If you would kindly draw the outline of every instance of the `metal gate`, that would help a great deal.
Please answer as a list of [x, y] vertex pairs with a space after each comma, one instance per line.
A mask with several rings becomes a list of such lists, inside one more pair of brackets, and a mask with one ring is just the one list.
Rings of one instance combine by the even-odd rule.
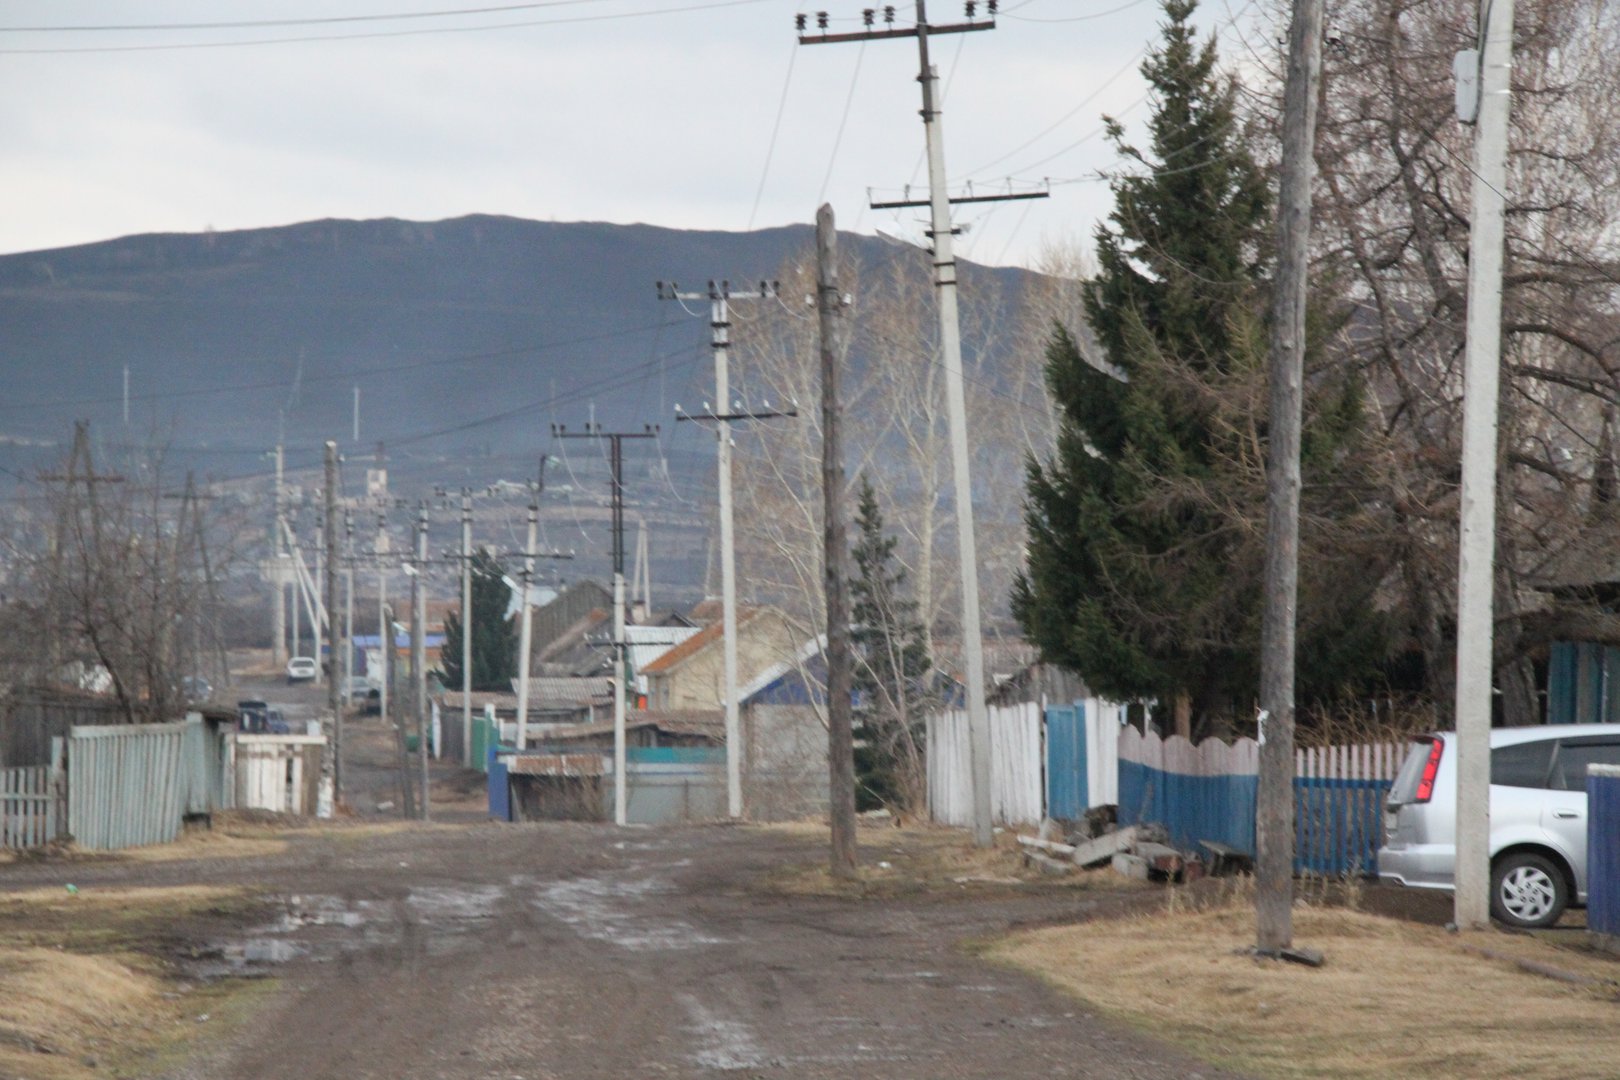
[[1089, 806], [1085, 704], [1077, 702], [1071, 705], [1053, 705], [1045, 709], [1046, 743], [1046, 788], [1048, 817], [1064, 820], [1079, 820]]

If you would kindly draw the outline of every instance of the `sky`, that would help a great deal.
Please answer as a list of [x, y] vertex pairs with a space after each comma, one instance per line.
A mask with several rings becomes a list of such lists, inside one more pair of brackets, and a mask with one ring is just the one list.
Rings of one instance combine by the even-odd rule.
[[[473, 213], [733, 231], [811, 221], [819, 203], [831, 202], [841, 229], [921, 238], [923, 211], [871, 211], [867, 201], [926, 189], [915, 40], [799, 46], [793, 16], [827, 10], [832, 32], [860, 30], [862, 0], [295, 0], [9, 0], [0, 12], [0, 254], [52, 248], [145, 232], [235, 230], [332, 217], [434, 220]], [[1148, 112], [1139, 60], [1163, 16], [1157, 0], [1003, 0], [995, 30], [932, 38], [933, 60], [946, 87], [943, 144], [952, 193], [1028, 190], [1050, 180], [1051, 198], [959, 207], [960, 256], [995, 265], [1035, 265], [1045, 248], [1085, 242], [1111, 202], [1099, 174], [1120, 165], [1100, 130], [1106, 113], [1137, 129]], [[1243, 61], [1257, 0], [1204, 0], [1197, 22], [1221, 36], [1223, 56]], [[962, 0], [932, 0], [932, 24], [964, 22]], [[896, 3], [896, 26], [914, 24], [914, 4]]]

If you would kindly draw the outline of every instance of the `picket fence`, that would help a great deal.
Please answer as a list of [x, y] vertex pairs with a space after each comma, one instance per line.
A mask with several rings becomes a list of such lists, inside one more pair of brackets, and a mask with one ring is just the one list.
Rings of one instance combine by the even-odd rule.
[[[1120, 781], [1119, 821], [1123, 824], [1155, 822], [1166, 826], [1175, 845], [1194, 850], [1201, 840], [1216, 841], [1252, 855], [1256, 850], [1254, 826], [1258, 784], [1258, 744], [1247, 738], [1229, 744], [1211, 738], [1195, 746], [1180, 736], [1163, 738], [1128, 727], [1122, 730], [1119, 743]], [[1297, 750], [1294, 785], [1296, 810], [1295, 870], [1327, 875], [1375, 873], [1384, 797], [1407, 750], [1399, 743], [1377, 743]]]
[[[1033, 703], [988, 707], [991, 742], [991, 797], [993, 819], [1006, 825], [1038, 822], [1043, 815], [1042, 720], [1040, 705]], [[970, 745], [966, 710], [949, 710], [932, 714], [927, 719], [926, 750], [929, 808], [934, 820], [957, 826], [971, 826], [973, 818]]]

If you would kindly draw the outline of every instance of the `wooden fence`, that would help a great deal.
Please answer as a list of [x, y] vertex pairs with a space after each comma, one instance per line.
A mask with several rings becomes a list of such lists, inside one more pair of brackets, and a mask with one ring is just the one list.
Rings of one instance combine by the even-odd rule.
[[[1231, 744], [1210, 738], [1195, 746], [1183, 738], [1146, 735], [1129, 726], [1120, 734], [1120, 820], [1123, 825], [1151, 821], [1165, 826], [1178, 846], [1194, 850], [1200, 840], [1216, 841], [1252, 854], [1255, 850], [1254, 820], [1257, 794], [1258, 748], [1254, 740], [1240, 739]], [[1379, 743], [1297, 750], [1295, 780], [1295, 870], [1320, 874], [1375, 874], [1376, 854], [1382, 838], [1382, 803], [1407, 748], [1399, 743]]]
[[[1039, 822], [1044, 812], [1042, 756], [1041, 709], [1036, 702], [988, 708], [991, 741], [991, 790], [993, 819], [1010, 824]], [[972, 823], [971, 758], [966, 710], [949, 710], [928, 716], [926, 746], [929, 810], [936, 821], [963, 827]]]
[[9, 849], [22, 850], [41, 847], [58, 839], [66, 819], [65, 788], [61, 766], [61, 740], [57, 739], [56, 764], [0, 769], [0, 844]]

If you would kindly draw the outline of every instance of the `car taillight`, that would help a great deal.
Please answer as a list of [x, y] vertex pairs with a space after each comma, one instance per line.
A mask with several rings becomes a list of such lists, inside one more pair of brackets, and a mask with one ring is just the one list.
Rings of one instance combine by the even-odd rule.
[[1417, 803], [1427, 803], [1431, 799], [1444, 747], [1443, 741], [1437, 738], [1432, 741], [1431, 748], [1417, 787], [1413, 801]]

